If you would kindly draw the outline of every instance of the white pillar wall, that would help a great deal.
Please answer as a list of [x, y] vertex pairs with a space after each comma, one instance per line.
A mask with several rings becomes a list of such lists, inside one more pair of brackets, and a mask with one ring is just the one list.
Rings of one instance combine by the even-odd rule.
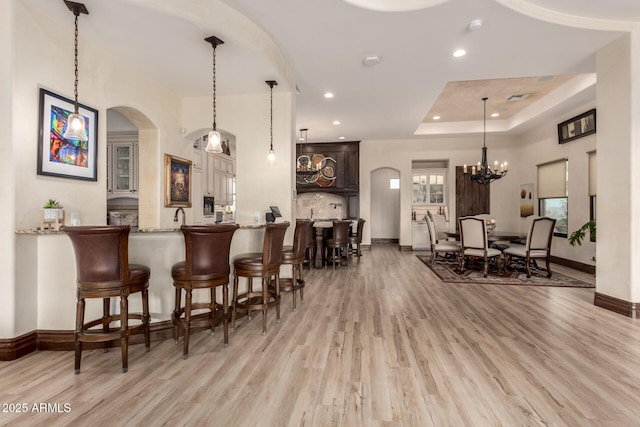
[[597, 215], [598, 223], [596, 292], [632, 303], [640, 302], [640, 190], [640, 97], [640, 28], [606, 46], [597, 52], [597, 158], [598, 166], [597, 187], [599, 191], [597, 197]]

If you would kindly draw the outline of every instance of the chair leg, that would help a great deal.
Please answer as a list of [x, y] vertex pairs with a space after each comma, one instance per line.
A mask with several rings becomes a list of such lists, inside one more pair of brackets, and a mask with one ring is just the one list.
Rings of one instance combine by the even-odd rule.
[[550, 260], [548, 256], [547, 255], [546, 260], [547, 278], [551, 278], [552, 274], [552, 272], [550, 268]]
[[527, 253], [526, 259], [526, 263], [525, 261], [526, 267], [526, 274], [527, 278], [529, 278], [531, 277], [530, 262], [530, 258], [528, 254]]
[[484, 277], [487, 277], [488, 275], [488, 258], [486, 257], [484, 258], [484, 262], [483, 273]]
[[[181, 301], [181, 296], [182, 292], [181, 288], [174, 284], [175, 288], [175, 298], [174, 317], [179, 320], [180, 319]], [[177, 323], [174, 327], [174, 341], [176, 345], [179, 340], [180, 332], [180, 328]]]
[[76, 316], [75, 341], [75, 362], [74, 366], [75, 370], [75, 375], [80, 373], [81, 358], [82, 348], [82, 342], [79, 335], [83, 333], [84, 316], [85, 306], [85, 302], [84, 298], [78, 297], [76, 309]]
[[303, 266], [301, 265], [299, 266], [300, 284], [300, 289], [299, 287], [300, 295], [300, 303], [303, 304], [304, 302], [304, 288], [306, 284], [304, 279]]
[[121, 339], [122, 361], [123, 371], [125, 374], [128, 370], [128, 340], [129, 336], [128, 323], [128, 300], [127, 295], [121, 295], [120, 300], [120, 321]]
[[213, 288], [210, 288], [210, 296], [209, 311], [209, 315], [212, 321], [212, 323], [210, 329], [210, 334], [213, 335], [215, 334], [215, 325], [213, 321], [214, 315], [215, 315], [216, 305], [216, 300], [215, 287], [211, 287]]
[[279, 325], [281, 317], [280, 308], [280, 282], [279, 273], [276, 273], [275, 278], [275, 290], [276, 308], [277, 322]]
[[267, 311], [268, 293], [268, 289], [267, 282], [263, 276], [262, 281], [262, 299], [263, 297], [262, 306], [262, 314], [263, 330], [262, 335], [266, 335], [267, 325]]
[[[103, 333], [107, 334], [109, 332], [110, 316], [110, 298], [103, 298], [103, 314], [102, 321], [103, 329]], [[103, 344], [103, 352], [108, 352], [108, 344], [109, 344], [106, 340]]]

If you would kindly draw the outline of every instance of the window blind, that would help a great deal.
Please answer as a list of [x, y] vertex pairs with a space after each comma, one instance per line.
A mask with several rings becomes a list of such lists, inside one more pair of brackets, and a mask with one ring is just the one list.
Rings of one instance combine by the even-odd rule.
[[595, 196], [597, 188], [596, 183], [597, 185], [597, 171], [596, 152], [594, 151], [588, 153], [589, 157], [589, 196]]
[[553, 198], [560, 198], [567, 197], [567, 167], [568, 161], [565, 159], [539, 165], [538, 166], [538, 199]]

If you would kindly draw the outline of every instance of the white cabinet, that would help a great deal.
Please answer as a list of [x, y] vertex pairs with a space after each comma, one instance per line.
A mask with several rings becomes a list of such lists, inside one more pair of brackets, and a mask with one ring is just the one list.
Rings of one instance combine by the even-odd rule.
[[113, 135], [113, 134], [108, 135], [107, 156], [107, 163], [108, 167], [107, 178], [107, 198], [124, 197], [138, 197], [138, 142], [136, 133], [121, 133]]
[[218, 205], [233, 205], [233, 183], [235, 172], [235, 160], [229, 157], [222, 155], [214, 155], [214, 181], [215, 188], [214, 192], [215, 202]]
[[426, 250], [430, 249], [429, 235], [428, 226], [426, 221], [412, 221], [412, 250]]
[[412, 198], [412, 205], [445, 205], [446, 183], [446, 170], [435, 170], [413, 170]]

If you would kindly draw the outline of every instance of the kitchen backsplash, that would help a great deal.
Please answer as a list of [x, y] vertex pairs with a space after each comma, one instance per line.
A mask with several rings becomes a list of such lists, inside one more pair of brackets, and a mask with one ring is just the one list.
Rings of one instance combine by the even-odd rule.
[[312, 192], [314, 193], [303, 193], [298, 195], [297, 204], [297, 214], [298, 218], [327, 219], [341, 219], [345, 218], [346, 206], [346, 201], [344, 197], [328, 193]]

